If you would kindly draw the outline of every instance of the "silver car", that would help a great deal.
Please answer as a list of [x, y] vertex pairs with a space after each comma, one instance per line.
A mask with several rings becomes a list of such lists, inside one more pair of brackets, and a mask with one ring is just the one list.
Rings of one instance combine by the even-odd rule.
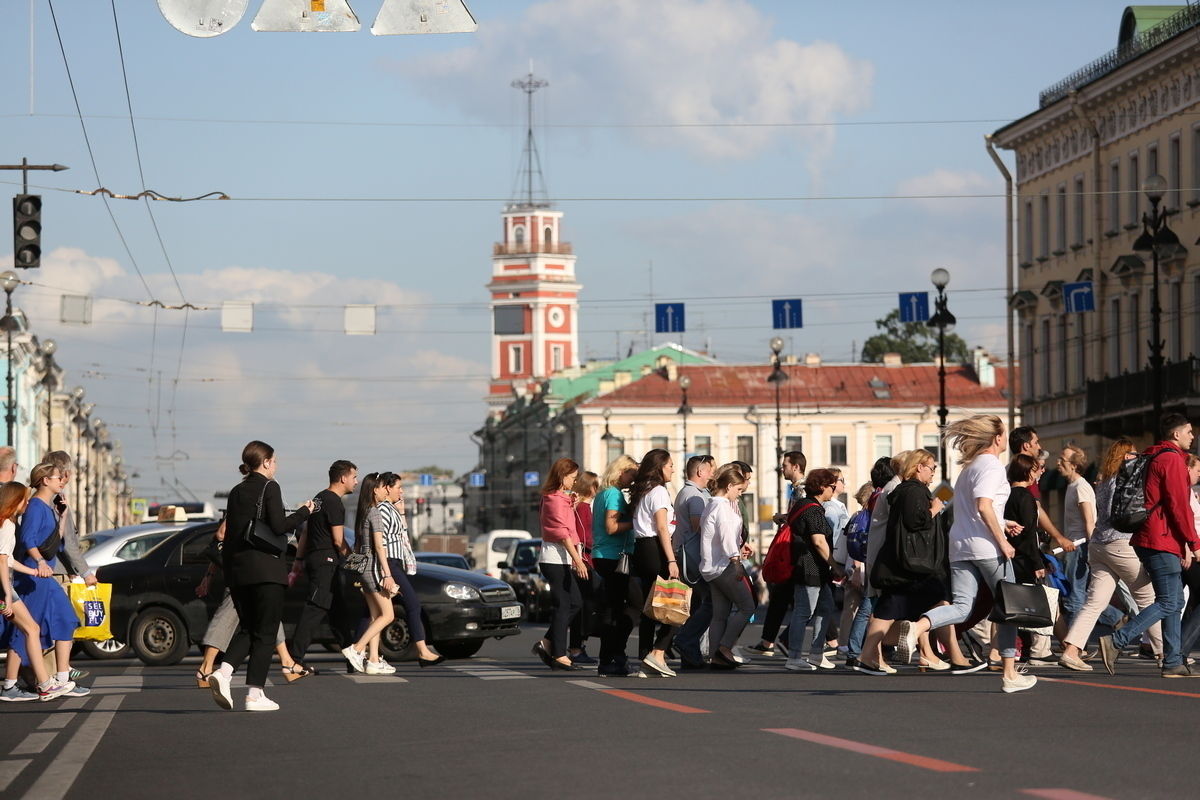
[[176, 531], [197, 523], [193, 519], [183, 522], [164, 523], [152, 522], [95, 532], [80, 538], [80, 546], [89, 567], [95, 569], [113, 563], [139, 559]]

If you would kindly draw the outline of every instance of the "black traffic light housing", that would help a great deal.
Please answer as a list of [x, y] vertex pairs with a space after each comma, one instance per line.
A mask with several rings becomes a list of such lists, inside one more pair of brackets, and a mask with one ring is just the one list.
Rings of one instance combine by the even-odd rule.
[[41, 217], [42, 199], [40, 195], [18, 194], [13, 199], [14, 265], [19, 268], [40, 268], [41, 244]]

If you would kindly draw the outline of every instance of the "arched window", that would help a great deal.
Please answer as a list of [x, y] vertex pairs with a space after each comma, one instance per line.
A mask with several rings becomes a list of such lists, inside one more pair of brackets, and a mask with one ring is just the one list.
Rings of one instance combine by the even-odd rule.
[[524, 244], [525, 240], [525, 229], [521, 226], [516, 226], [513, 233], [515, 244], [520, 245]]
[[544, 230], [544, 244], [548, 246], [552, 244], [552, 228], [547, 226]]

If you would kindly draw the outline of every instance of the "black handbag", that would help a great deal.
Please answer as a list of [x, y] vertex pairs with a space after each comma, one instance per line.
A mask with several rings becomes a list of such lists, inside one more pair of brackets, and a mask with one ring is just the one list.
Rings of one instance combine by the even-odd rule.
[[627, 576], [631, 573], [631, 558], [629, 553], [622, 552], [618, 558], [614, 573]]
[[271, 480], [264, 486], [257, 505], [255, 517], [248, 522], [243, 533], [243, 539], [247, 545], [256, 550], [277, 557], [286, 551], [287, 544], [286, 534], [277, 534], [263, 518], [263, 507], [265, 496], [265, 491]]
[[1053, 621], [1049, 604], [1045, 589], [1041, 585], [1008, 582], [1003, 580], [996, 583], [994, 590], [995, 603], [988, 619], [997, 623], [1013, 625], [1024, 628], [1042, 628], [1051, 626]]

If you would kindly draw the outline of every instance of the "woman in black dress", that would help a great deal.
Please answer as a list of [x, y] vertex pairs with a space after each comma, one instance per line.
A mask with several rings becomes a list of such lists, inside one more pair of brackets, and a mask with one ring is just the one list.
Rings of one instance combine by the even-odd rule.
[[1034, 583], [1046, 575], [1038, 538], [1038, 515], [1037, 502], [1028, 487], [1039, 478], [1043, 468], [1039, 461], [1025, 454], [1017, 454], [1011, 459], [1007, 468], [1007, 476], [1012, 489], [1004, 510], [1004, 519], [1014, 521], [1023, 526], [1020, 533], [1008, 538], [1016, 553], [1012, 560], [1016, 583]]

